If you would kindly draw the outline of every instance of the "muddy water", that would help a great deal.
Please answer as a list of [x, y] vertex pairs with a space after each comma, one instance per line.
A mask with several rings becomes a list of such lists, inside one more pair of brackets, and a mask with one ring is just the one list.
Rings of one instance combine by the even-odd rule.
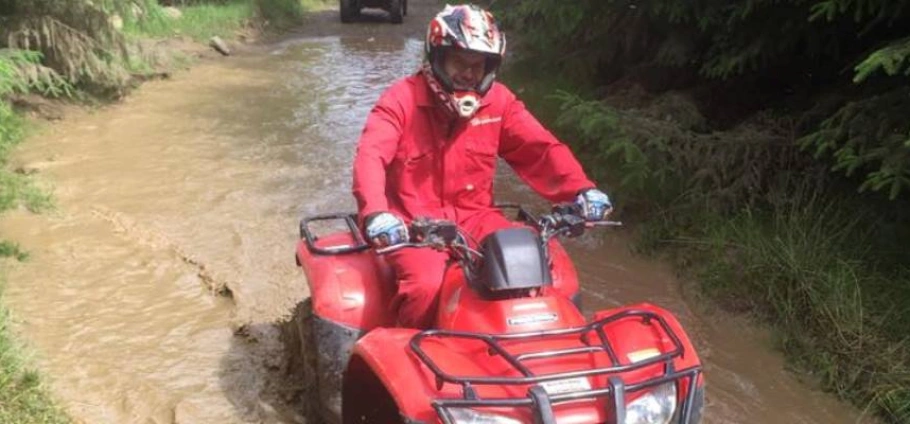
[[[419, 60], [421, 27], [437, 4], [413, 1], [405, 25], [393, 26], [381, 22], [381, 14], [355, 25], [341, 26], [334, 11], [311, 16], [299, 34], [284, 42], [245, 50], [230, 58], [206, 61], [168, 81], [148, 83], [122, 105], [90, 113], [77, 114], [28, 141], [14, 157], [15, 165], [35, 171], [37, 179], [53, 188], [59, 208], [50, 214], [10, 213], [0, 221], [0, 233], [31, 251], [31, 261], [5, 265], [8, 282], [5, 299], [14, 316], [14, 329], [30, 344], [55, 396], [79, 423], [300, 423], [290, 403], [295, 383], [283, 380], [285, 362], [275, 323], [288, 318], [294, 305], [308, 294], [292, 259], [297, 220], [305, 214], [354, 208], [349, 194], [350, 160], [366, 113], [382, 88], [395, 78], [414, 70]], [[686, 305], [670, 270], [628, 254], [621, 237], [576, 240], [568, 243], [582, 276], [588, 309], [648, 300], [677, 312], [702, 351], [709, 385], [706, 423], [857, 423], [860, 414], [824, 395], [810, 391], [784, 370], [780, 357], [768, 348], [767, 336], [730, 318], [694, 313]], [[533, 196], [506, 175], [503, 192], [505, 200], [533, 201]]]

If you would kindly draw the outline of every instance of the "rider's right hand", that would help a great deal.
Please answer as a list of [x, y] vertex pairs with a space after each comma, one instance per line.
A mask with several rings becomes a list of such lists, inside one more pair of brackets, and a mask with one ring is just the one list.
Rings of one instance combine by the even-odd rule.
[[365, 220], [365, 230], [368, 240], [376, 247], [385, 247], [404, 243], [409, 241], [408, 228], [403, 220], [390, 212], [379, 212], [368, 216]]
[[581, 217], [588, 221], [599, 221], [606, 220], [612, 211], [613, 207], [609, 197], [603, 192], [595, 188], [591, 188], [578, 193], [575, 204], [579, 209]]

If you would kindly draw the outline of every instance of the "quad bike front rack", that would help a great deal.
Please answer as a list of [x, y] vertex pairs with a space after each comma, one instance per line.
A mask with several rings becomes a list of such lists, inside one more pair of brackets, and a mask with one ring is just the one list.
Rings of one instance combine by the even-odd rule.
[[[663, 317], [653, 312], [641, 310], [624, 310], [605, 317], [581, 327], [525, 333], [497, 335], [443, 330], [429, 330], [418, 333], [410, 340], [410, 347], [417, 356], [435, 374], [437, 387], [441, 389], [444, 383], [462, 385], [463, 398], [438, 399], [433, 402], [433, 407], [445, 423], [453, 423], [454, 419], [446, 409], [472, 407], [531, 407], [536, 423], [547, 424], [556, 423], [552, 405], [556, 403], [601, 397], [612, 397], [616, 415], [615, 422], [621, 423], [625, 421], [625, 395], [672, 381], [687, 379], [688, 388], [686, 398], [678, 409], [678, 423], [689, 423], [696, 395], [696, 382], [701, 372], [701, 365], [679, 370], [674, 369], [673, 359], [684, 355], [684, 348], [678, 336], [672, 330]], [[446, 338], [483, 341], [491, 353], [500, 356], [522, 376], [518, 377], [461, 376], [446, 373], [420, 346], [423, 341], [432, 338]], [[604, 326], [628, 317], [638, 317], [646, 324], [657, 323], [672, 342], [673, 350], [630, 364], [621, 364], [612, 345], [607, 338]], [[531, 385], [557, 380], [629, 372], [657, 364], [664, 364], [663, 374], [632, 384], [627, 384], [618, 376], [608, 377], [608, 387], [566, 393], [548, 394], [541, 385], [531, 386], [526, 397], [480, 399], [473, 387], [477, 385]], [[527, 360], [596, 353], [605, 354], [609, 359], [611, 366], [556, 373], [536, 374], [522, 362]], [[525, 353], [517, 355], [510, 353], [501, 342], [521, 340], [534, 340], [578, 335], [579, 346], [568, 348]], [[590, 340], [591, 332], [597, 335], [597, 341]]]

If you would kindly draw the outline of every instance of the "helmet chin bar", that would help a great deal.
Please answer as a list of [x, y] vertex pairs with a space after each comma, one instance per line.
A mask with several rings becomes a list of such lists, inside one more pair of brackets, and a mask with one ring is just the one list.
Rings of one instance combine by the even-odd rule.
[[471, 91], [463, 91], [461, 92], [456, 92], [452, 94], [456, 104], [458, 113], [461, 118], [468, 119], [473, 117], [480, 105], [481, 101], [480, 97], [475, 93]]

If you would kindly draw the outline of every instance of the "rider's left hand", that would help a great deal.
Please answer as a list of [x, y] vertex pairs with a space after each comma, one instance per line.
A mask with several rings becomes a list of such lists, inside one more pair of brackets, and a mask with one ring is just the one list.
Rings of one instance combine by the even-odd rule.
[[577, 196], [575, 203], [579, 208], [581, 212], [581, 216], [586, 220], [591, 222], [596, 221], [606, 220], [612, 211], [613, 207], [609, 197], [603, 192], [595, 188], [591, 188], [580, 192]]
[[408, 230], [407, 226], [403, 220], [397, 216], [389, 212], [380, 212], [368, 216], [365, 220], [365, 230], [368, 240], [376, 247], [385, 247], [407, 242], [409, 238]]

